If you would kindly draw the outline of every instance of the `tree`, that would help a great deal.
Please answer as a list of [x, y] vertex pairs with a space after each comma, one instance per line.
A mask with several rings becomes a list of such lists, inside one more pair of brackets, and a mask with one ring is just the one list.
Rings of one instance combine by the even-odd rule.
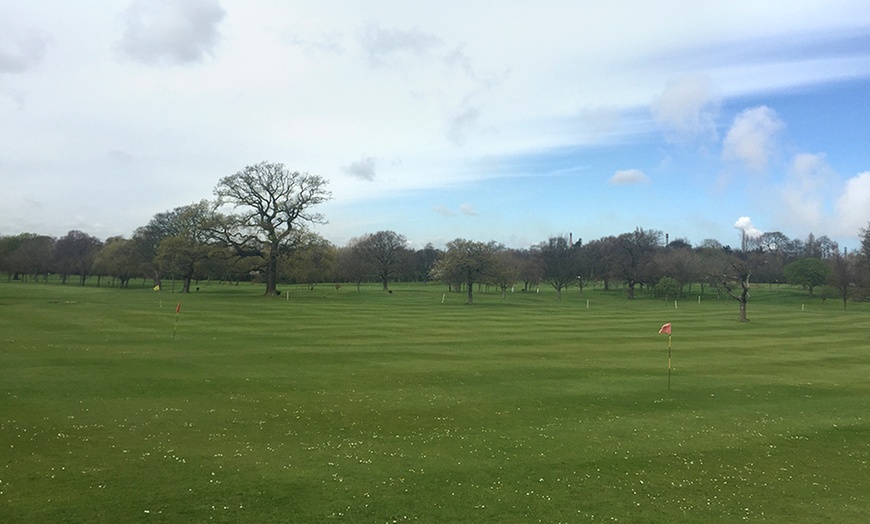
[[752, 274], [754, 265], [750, 260], [746, 253], [741, 252], [731, 254], [727, 262], [727, 266], [724, 273], [721, 273], [720, 283], [730, 297], [739, 302], [739, 315], [738, 320], [741, 322], [748, 322], [747, 311], [747, 305], [750, 297], [749, 293], [750, 287], [750, 278]]
[[864, 259], [864, 263], [870, 265], [870, 223], [869, 221], [866, 227], [860, 229], [860, 240], [861, 244], [860, 251], [860, 256]]
[[507, 289], [513, 286], [518, 281], [522, 262], [517, 256], [514, 250], [507, 249], [499, 245], [493, 255], [492, 265], [488, 272], [490, 282], [500, 289], [502, 299], [505, 298]]
[[111, 276], [119, 279], [119, 288], [127, 287], [129, 281], [134, 275], [139, 262], [136, 256], [135, 249], [132, 241], [119, 236], [108, 238], [103, 246], [97, 254], [94, 261], [94, 267], [99, 273]]
[[697, 250], [699, 265], [700, 283], [700, 294], [703, 295], [706, 287], [711, 286], [716, 289], [719, 296], [724, 289], [722, 285], [722, 276], [726, 273], [729, 266], [728, 260], [731, 256], [731, 252], [724, 249], [720, 243], [720, 247], [701, 247]]
[[589, 278], [602, 281], [605, 292], [610, 290], [610, 283], [613, 278], [616, 271], [615, 266], [616, 255], [619, 241], [615, 236], [609, 236], [596, 240], [590, 241], [583, 246], [584, 258], [588, 268]]
[[407, 238], [393, 231], [380, 231], [373, 234], [365, 235], [357, 244], [357, 248], [362, 256], [374, 270], [382, 284], [384, 291], [388, 291], [388, 283], [398, 269], [407, 243]]
[[855, 267], [855, 278], [861, 299], [865, 299], [870, 298], [870, 221], [867, 226], [861, 229], [859, 234], [860, 246], [856, 254]]
[[812, 299], [814, 287], [820, 286], [826, 282], [830, 275], [830, 268], [820, 258], [801, 258], [785, 266], [783, 270], [787, 283], [795, 285], [800, 285], [809, 290], [809, 295]]
[[682, 293], [683, 289], [687, 286], [691, 292], [691, 285], [703, 278], [701, 267], [700, 255], [689, 247], [670, 242], [668, 249], [660, 250], [654, 257], [654, 265], [657, 269], [657, 276], [672, 277], [678, 284], [678, 289], [675, 297]]
[[262, 258], [266, 273], [265, 296], [277, 296], [277, 284], [278, 262], [283, 253], [290, 253], [310, 225], [325, 222], [321, 214], [312, 212], [311, 208], [328, 200], [332, 196], [326, 189], [327, 181], [320, 176], [288, 171], [281, 163], [261, 162], [220, 180], [214, 191], [219, 203], [232, 205], [240, 213], [228, 215], [216, 215], [212, 230], [216, 237], [229, 246], [233, 247], [239, 256], [252, 256]]
[[71, 230], [65, 236], [58, 239], [55, 244], [55, 263], [64, 283], [68, 275], [74, 273], [78, 274], [80, 279], [80, 285], [83, 285], [92, 268], [95, 257], [102, 245], [101, 241], [92, 236], [77, 230]]
[[818, 237], [811, 233], [810, 233], [803, 246], [803, 257], [808, 258], [814, 258], [827, 259], [833, 256], [833, 254], [839, 250], [837, 243], [833, 241], [825, 235]]
[[699, 249], [705, 249], [720, 250], [725, 247], [717, 240], [708, 238], [703, 240], [699, 246]]
[[666, 302], [672, 297], [677, 297], [681, 290], [682, 286], [676, 279], [668, 276], [660, 278], [655, 287], [656, 293], [664, 296]]
[[844, 309], [846, 309], [848, 300], [855, 292], [856, 276], [856, 256], [843, 255], [836, 251], [828, 261], [830, 272], [828, 283], [831, 287], [837, 291], [837, 295], [842, 299]]
[[7, 281], [18, 280], [19, 273], [13, 262], [14, 258], [14, 254], [21, 244], [23, 235], [17, 235], [15, 236], [0, 236], [0, 270], [7, 272]]
[[34, 280], [38, 280], [38, 275], [42, 274], [47, 276], [50, 268], [56, 240], [48, 236], [24, 233], [15, 237], [6, 248], [10, 251], [4, 258], [4, 264], [11, 275], [16, 279], [21, 275], [34, 275]]
[[328, 241], [315, 233], [307, 232], [290, 255], [282, 256], [279, 266], [282, 274], [288, 277], [293, 282], [306, 284], [312, 291], [317, 284], [325, 282], [334, 270], [336, 255], [336, 248]]
[[654, 253], [661, 243], [661, 232], [637, 228], [634, 232], [619, 235], [614, 253], [614, 265], [619, 277], [623, 279], [628, 289], [627, 298], [633, 299], [636, 285], [651, 280], [651, 264]]
[[430, 272], [435, 263], [438, 259], [442, 252], [434, 247], [431, 243], [427, 243], [424, 248], [414, 252], [413, 260], [414, 266], [414, 280], [424, 282], [429, 279]]
[[547, 242], [538, 245], [538, 252], [543, 264], [543, 275], [545, 280], [549, 282], [557, 292], [557, 297], [561, 301], [562, 291], [575, 283], [578, 275], [577, 250], [574, 246], [570, 245], [568, 239], [562, 236], [548, 238]]
[[543, 264], [536, 251], [528, 249], [515, 250], [515, 255], [518, 259], [519, 267], [518, 280], [523, 282], [523, 291], [531, 291], [532, 287], [537, 287], [543, 278]]
[[371, 265], [367, 262], [359, 251], [358, 246], [360, 239], [356, 238], [350, 240], [346, 246], [337, 250], [336, 257], [336, 262], [337, 280], [355, 283], [358, 294], [360, 291], [361, 283], [373, 273]]
[[473, 287], [475, 283], [485, 278], [493, 260], [493, 254], [499, 245], [494, 242], [486, 243], [467, 240], [458, 238], [447, 243], [447, 250], [436, 263], [432, 272], [433, 278], [440, 281], [452, 283], [462, 283], [466, 288], [468, 305], [473, 304]]
[[182, 278], [182, 293], [189, 293], [191, 282], [195, 273], [203, 262], [210, 257], [212, 247], [208, 245], [210, 220], [210, 206], [206, 200], [195, 204], [179, 207], [162, 215], [161, 220], [166, 219], [165, 231], [171, 235], [163, 237], [158, 246], [155, 260], [160, 268]]

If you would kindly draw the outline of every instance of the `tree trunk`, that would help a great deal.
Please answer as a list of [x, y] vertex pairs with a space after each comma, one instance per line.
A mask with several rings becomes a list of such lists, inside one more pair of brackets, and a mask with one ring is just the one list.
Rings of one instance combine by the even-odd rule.
[[277, 277], [278, 255], [277, 246], [273, 246], [270, 251], [267, 264], [265, 296], [277, 296]]
[[473, 281], [469, 279], [466, 284], [467, 294], [467, 304], [472, 306], [473, 302]]
[[748, 322], [749, 320], [746, 314], [746, 308], [749, 298], [750, 283], [749, 282], [749, 274], [741, 282], [742, 292], [740, 296], [740, 322]]
[[748, 322], [747, 314], [746, 309], [747, 311], [747, 306], [745, 298], [741, 298], [739, 301], [739, 322]]

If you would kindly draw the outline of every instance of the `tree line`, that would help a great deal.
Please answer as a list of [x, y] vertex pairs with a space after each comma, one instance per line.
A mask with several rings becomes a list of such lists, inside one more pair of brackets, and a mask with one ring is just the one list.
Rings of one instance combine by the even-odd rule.
[[406, 237], [392, 230], [378, 231], [351, 240], [338, 248], [311, 229], [325, 220], [314, 208], [331, 197], [322, 177], [287, 170], [282, 164], [261, 162], [220, 180], [214, 190], [215, 198], [159, 213], [129, 237], [110, 237], [104, 241], [76, 229], [59, 238], [29, 233], [0, 237], [0, 268], [10, 280], [45, 280], [53, 273], [64, 283], [74, 280], [82, 285], [89, 279], [124, 288], [133, 278], [152, 279], [156, 286], [166, 277], [182, 280], [182, 293], [189, 293], [194, 280], [262, 281], [267, 296], [279, 295], [278, 283], [354, 285], [376, 281], [388, 292], [390, 281], [438, 281], [453, 291], [465, 293], [471, 305], [475, 288], [494, 287], [504, 295], [509, 290], [532, 291], [544, 285], [553, 287], [559, 300], [567, 290], [595, 285], [623, 290], [631, 300], [639, 289], [668, 300], [709, 289], [736, 299], [740, 306], [740, 319], [745, 321], [750, 284], [794, 284], [804, 287], [811, 297], [821, 287], [823, 298], [838, 298], [845, 304], [870, 297], [870, 226], [861, 230], [861, 249], [849, 254], [826, 236], [794, 239], [776, 231], [745, 239], [737, 249], [709, 239], [694, 247], [685, 239], [670, 240], [662, 232], [643, 228], [586, 242], [559, 234], [528, 248], [508, 248], [496, 241], [481, 242], [457, 238], [440, 250], [429, 244], [420, 249], [409, 248]]

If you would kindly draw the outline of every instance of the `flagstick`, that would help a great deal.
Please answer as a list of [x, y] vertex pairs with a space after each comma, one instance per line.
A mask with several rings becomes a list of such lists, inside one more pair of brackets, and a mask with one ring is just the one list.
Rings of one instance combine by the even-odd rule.
[[180, 310], [181, 302], [179, 302], [177, 307], [176, 310], [176, 317], [174, 330], [173, 335], [173, 340], [177, 339], [176, 338], [178, 323], [180, 314]]
[[671, 336], [669, 333], [668, 342], [668, 391], [670, 391], [671, 377], [671, 345], [672, 347], [671, 340]]

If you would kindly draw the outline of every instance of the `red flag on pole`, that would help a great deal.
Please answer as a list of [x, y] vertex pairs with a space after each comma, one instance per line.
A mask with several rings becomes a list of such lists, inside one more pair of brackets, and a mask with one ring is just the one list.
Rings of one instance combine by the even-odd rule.
[[659, 331], [660, 334], [664, 333], [665, 334], [671, 335], [671, 323], [667, 323], [663, 325]]
[[180, 313], [181, 302], [178, 302], [176, 309], [176, 314]]

